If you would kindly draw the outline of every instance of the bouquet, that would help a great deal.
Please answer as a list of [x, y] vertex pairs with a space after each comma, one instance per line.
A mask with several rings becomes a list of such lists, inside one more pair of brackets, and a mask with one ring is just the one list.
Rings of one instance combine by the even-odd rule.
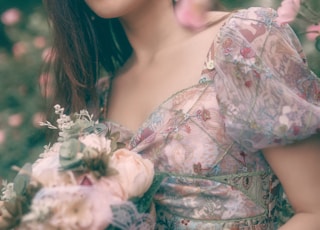
[[49, 128], [59, 130], [59, 136], [56, 143], [51, 146], [45, 146], [45, 150], [33, 165], [27, 164], [21, 169], [12, 183], [3, 182], [0, 197], [0, 229], [30, 229], [34, 230], [41, 229], [51, 230], [56, 229], [74, 230], [87, 229], [99, 230], [108, 229], [152, 229], [154, 225], [154, 214], [152, 208], [152, 196], [158, 188], [162, 178], [155, 175], [152, 162], [147, 159], [143, 159], [140, 155], [124, 148], [124, 144], [118, 142], [119, 133], [111, 133], [104, 124], [94, 121], [88, 111], [84, 110], [70, 116], [64, 114], [64, 109], [56, 104], [55, 113], [59, 116], [56, 127], [49, 122], [41, 123]]

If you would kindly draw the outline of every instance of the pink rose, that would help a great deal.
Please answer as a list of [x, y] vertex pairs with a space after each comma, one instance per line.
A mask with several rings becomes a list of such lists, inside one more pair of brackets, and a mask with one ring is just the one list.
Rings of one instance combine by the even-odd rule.
[[281, 25], [292, 22], [296, 17], [299, 11], [300, 7], [300, 0], [283, 0], [280, 7], [279, 7], [277, 11], [278, 13], [277, 23]]
[[114, 177], [121, 185], [128, 195], [128, 198], [137, 197], [141, 197], [148, 189], [151, 185], [153, 181], [154, 173], [154, 168], [153, 164], [150, 160], [142, 158], [142, 156], [134, 152], [130, 151], [126, 149], [120, 149], [115, 151], [110, 159], [109, 166], [117, 170], [119, 172]]

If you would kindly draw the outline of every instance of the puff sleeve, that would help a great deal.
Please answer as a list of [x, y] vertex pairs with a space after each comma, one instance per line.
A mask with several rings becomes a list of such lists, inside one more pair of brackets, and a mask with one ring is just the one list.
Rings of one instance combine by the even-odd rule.
[[275, 10], [262, 8], [252, 8], [235, 13], [221, 30], [217, 42], [214, 59], [217, 72], [215, 83], [220, 111], [225, 123], [226, 133], [246, 151], [255, 152], [261, 149], [277, 145], [284, 145], [303, 139], [320, 132], [320, 80], [307, 66], [300, 43], [295, 34], [289, 25], [280, 26], [274, 21], [277, 16]]

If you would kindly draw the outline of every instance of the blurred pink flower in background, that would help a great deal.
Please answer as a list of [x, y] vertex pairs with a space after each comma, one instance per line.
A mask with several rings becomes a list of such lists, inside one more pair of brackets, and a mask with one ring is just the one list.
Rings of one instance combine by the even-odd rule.
[[25, 43], [26, 42], [20, 42], [22, 41], [15, 43], [13, 46], [12, 51], [15, 58], [19, 58], [23, 56], [23, 55], [27, 53], [27, 47]]
[[177, 4], [175, 10], [176, 16], [179, 22], [184, 26], [193, 29], [199, 29], [205, 26], [207, 22], [206, 18], [206, 14], [210, 9], [211, 5], [211, 1], [209, 0], [179, 0]]
[[292, 22], [296, 17], [299, 11], [301, 1], [299, 0], [283, 0], [280, 7], [277, 9], [278, 15], [277, 21], [280, 25]]
[[21, 18], [21, 14], [20, 10], [19, 10], [15, 8], [11, 8], [7, 10], [1, 15], [1, 19], [2, 23], [8, 26], [13, 25], [19, 22]]
[[307, 32], [306, 35], [307, 39], [311, 41], [315, 41], [318, 36], [320, 36], [320, 21], [319, 24], [315, 25], [311, 25], [307, 27], [306, 32]]
[[10, 116], [9, 116], [8, 120], [8, 124], [13, 127], [17, 127], [21, 125], [23, 120], [22, 115], [19, 113], [15, 114], [14, 114]]
[[5, 142], [6, 138], [6, 134], [4, 130], [0, 130], [0, 144], [3, 144]]
[[35, 47], [40, 49], [45, 47], [46, 45], [46, 41], [45, 37], [41, 36], [38, 36], [34, 38], [33, 43]]

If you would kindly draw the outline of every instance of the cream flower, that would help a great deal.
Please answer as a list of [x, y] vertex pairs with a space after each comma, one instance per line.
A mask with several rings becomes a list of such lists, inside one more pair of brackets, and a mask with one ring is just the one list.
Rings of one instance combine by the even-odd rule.
[[109, 167], [116, 169], [118, 172], [118, 174], [114, 176], [119, 182], [127, 193], [129, 198], [136, 197], [141, 197], [148, 189], [151, 185], [153, 180], [154, 174], [154, 167], [151, 161], [147, 159], [142, 158], [141, 155], [126, 149], [120, 149], [115, 151], [111, 158], [110, 157]]
[[111, 188], [108, 190], [99, 189], [88, 186], [74, 186], [70, 187], [63, 187], [45, 188], [38, 192], [33, 200], [30, 213], [23, 217], [20, 227], [22, 229], [41, 229], [66, 229], [82, 230], [89, 229], [104, 230], [112, 221], [112, 214], [111, 205], [115, 205], [123, 203], [121, 199], [115, 196], [109, 191], [113, 189]]
[[42, 155], [42, 158], [40, 158], [33, 164], [32, 169], [32, 176], [36, 181], [41, 183], [45, 187], [65, 186], [70, 185], [76, 185], [77, 183], [76, 179], [72, 171], [63, 171], [59, 170], [60, 166], [59, 157], [59, 150], [62, 143], [56, 143]]
[[108, 139], [103, 136], [96, 134], [93, 133], [88, 135], [80, 137], [79, 140], [85, 145], [92, 148], [96, 149], [100, 152], [104, 151], [108, 153], [110, 153], [111, 149], [110, 143], [111, 145], [111, 140]]
[[4, 188], [1, 190], [0, 199], [0, 200], [7, 201], [8, 201], [16, 197], [16, 194], [14, 190], [14, 184], [12, 183], [7, 183], [5, 180], [3, 183]]
[[126, 191], [125, 191], [120, 183], [115, 177], [111, 176], [101, 177], [97, 179], [96, 177], [91, 174], [84, 174], [77, 178], [77, 179], [80, 183], [82, 185], [81, 183], [86, 180], [86, 186], [92, 186], [93, 189], [95, 189], [103, 191], [107, 191], [111, 193], [112, 195], [117, 197], [124, 201], [128, 199]]

